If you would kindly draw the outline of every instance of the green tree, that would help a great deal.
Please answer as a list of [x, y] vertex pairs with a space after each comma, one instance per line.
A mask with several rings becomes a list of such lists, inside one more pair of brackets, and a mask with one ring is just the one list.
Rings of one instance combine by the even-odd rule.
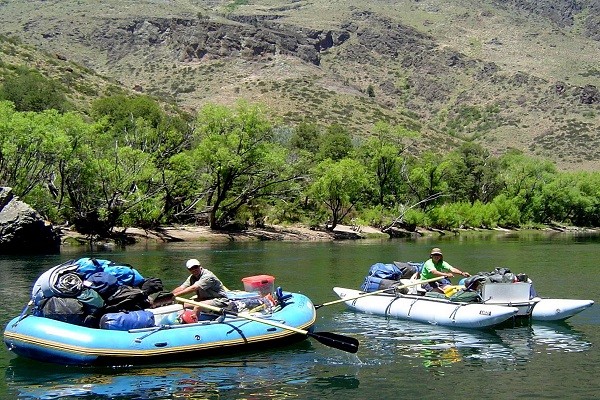
[[418, 205], [420, 209], [426, 211], [440, 202], [442, 197], [448, 196], [448, 184], [446, 178], [449, 168], [449, 162], [439, 155], [427, 150], [420, 159], [414, 161], [404, 173], [405, 182], [407, 186], [410, 196], [409, 201]]
[[404, 163], [402, 156], [407, 146], [405, 142], [406, 138], [416, 137], [417, 134], [402, 127], [394, 127], [386, 123], [380, 122], [375, 125], [375, 135], [369, 138], [359, 147], [358, 152], [360, 157], [373, 175], [376, 185], [376, 205], [381, 205], [392, 206], [399, 197], [402, 185], [402, 170]]
[[237, 212], [241, 207], [252, 203], [259, 198], [269, 197], [273, 199], [286, 196], [289, 189], [289, 182], [297, 179], [290, 172], [287, 153], [283, 147], [272, 142], [272, 126], [263, 115], [258, 107], [240, 103], [235, 110], [220, 106], [212, 105], [205, 106], [199, 113], [196, 125], [197, 138], [189, 152], [176, 157], [172, 160], [174, 168], [189, 181], [195, 183], [195, 190], [188, 195], [187, 204], [204, 205], [202, 212], [206, 211], [211, 229], [219, 229], [235, 219]]
[[465, 200], [473, 204], [478, 200], [484, 203], [490, 202], [499, 192], [502, 186], [499, 177], [499, 164], [497, 159], [491, 155], [488, 151], [478, 144], [468, 142], [464, 144], [456, 151], [450, 154], [448, 159], [451, 167], [447, 178], [450, 189], [450, 194], [455, 201]]
[[557, 175], [554, 180], [543, 185], [540, 190], [533, 199], [534, 221], [546, 224], [556, 222], [571, 223], [575, 214], [575, 210], [581, 206], [585, 207], [584, 203], [585, 199], [582, 195], [579, 187], [572, 174], [563, 173]]
[[120, 136], [130, 135], [135, 131], [136, 121], [140, 118], [144, 120], [153, 128], [157, 127], [163, 118], [164, 114], [156, 101], [148, 96], [136, 96], [114, 95], [96, 100], [92, 103], [90, 113], [95, 120], [105, 119], [107, 127], [113, 132]]
[[290, 143], [292, 149], [304, 150], [315, 155], [316, 155], [319, 149], [320, 135], [321, 137], [320, 128], [315, 124], [303, 122], [295, 127]]
[[152, 215], [151, 219], [143, 223], [148, 224], [157, 223], [162, 220], [185, 218], [185, 200], [186, 186], [177, 176], [169, 171], [170, 166], [169, 161], [172, 157], [191, 147], [193, 135], [192, 121], [186, 114], [180, 113], [167, 114], [154, 99], [147, 96], [127, 96], [118, 95], [99, 99], [92, 104], [92, 115], [103, 124], [105, 132], [110, 133], [102, 136], [103, 143], [97, 143], [101, 148], [108, 148], [113, 146], [124, 147], [130, 147], [151, 156], [153, 164], [157, 169], [157, 175], [156, 179], [160, 179], [162, 191], [160, 201], [154, 195], [142, 201], [148, 206], [152, 202], [152, 212], [148, 211], [141, 214], [138, 218]]
[[497, 225], [507, 228], [515, 228], [520, 226], [521, 222], [521, 214], [519, 204], [516, 198], [509, 198], [504, 192], [494, 198], [492, 203], [496, 208], [498, 214]]
[[[83, 233], [106, 235], [117, 225], [135, 224], [142, 225], [144, 221], [134, 218], [129, 218], [128, 214], [143, 200], [154, 196], [156, 192], [156, 180], [159, 175], [153, 165], [151, 156], [129, 146], [122, 146], [112, 138], [112, 133], [104, 131], [102, 125], [86, 123], [80, 115], [73, 113], [59, 114], [55, 111], [46, 111], [41, 113], [27, 113], [26, 116], [35, 116], [33, 124], [39, 131], [40, 143], [52, 143], [35, 151], [47, 158], [44, 163], [48, 171], [44, 183], [50, 190], [57, 208], [62, 218], [75, 226], [77, 230]], [[35, 194], [37, 204], [45, 204], [38, 191]], [[26, 133], [29, 138], [34, 137], [30, 128]], [[150, 218], [151, 213], [144, 213]]]
[[116, 226], [128, 226], [155, 227], [160, 221], [160, 204], [156, 204], [156, 198], [162, 190], [162, 182], [150, 155], [128, 146], [115, 146], [98, 150], [93, 141], [89, 138], [78, 143], [73, 151], [77, 158], [66, 162], [62, 172], [71, 207], [70, 220], [79, 232], [88, 234], [109, 235]]
[[55, 110], [50, 110], [39, 113], [31, 112], [17, 112], [11, 102], [3, 101], [0, 105], [0, 182], [5, 185], [11, 186], [17, 195], [24, 197], [35, 188], [39, 186], [53, 185], [55, 167], [57, 162], [63, 157], [64, 149], [69, 147], [66, 132], [69, 128], [68, 123], [76, 123], [77, 116], [71, 114], [64, 116], [60, 114]]
[[600, 173], [596, 172], [577, 172], [579, 173], [574, 173], [577, 184], [582, 197], [581, 201], [576, 205], [572, 219], [573, 223], [578, 226], [600, 226]]
[[333, 124], [328, 127], [321, 137], [321, 140], [319, 144], [318, 160], [324, 160], [328, 158], [337, 161], [349, 156], [353, 150], [353, 146], [351, 136], [348, 130], [339, 124]]
[[537, 211], [533, 208], [535, 203], [533, 200], [540, 192], [544, 185], [554, 180], [557, 173], [556, 168], [550, 161], [542, 159], [525, 156], [522, 152], [513, 150], [508, 152], [499, 159], [499, 163], [500, 177], [503, 183], [502, 187], [502, 191], [511, 202], [519, 208], [520, 220], [522, 222], [535, 220], [534, 215]]
[[313, 182], [310, 188], [310, 193], [315, 200], [322, 203], [330, 212], [330, 221], [329, 228], [333, 230], [353, 208], [357, 203], [361, 201], [370, 188], [368, 174], [366, 169], [362, 163], [354, 159], [346, 158], [338, 161], [327, 159], [321, 162], [315, 169]]

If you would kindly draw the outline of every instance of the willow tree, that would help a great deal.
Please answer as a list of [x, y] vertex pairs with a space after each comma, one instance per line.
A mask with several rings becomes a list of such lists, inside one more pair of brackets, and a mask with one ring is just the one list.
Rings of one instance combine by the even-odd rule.
[[190, 150], [172, 158], [173, 174], [179, 179], [180, 185], [187, 185], [187, 201], [190, 208], [207, 215], [209, 224], [212, 229], [218, 229], [235, 220], [239, 210], [243, 207], [267, 199], [274, 201], [281, 196], [285, 196], [289, 182], [298, 178], [289, 172], [289, 164], [287, 160], [287, 151], [280, 145], [273, 141], [273, 127], [257, 106], [239, 103], [235, 109], [214, 105], [208, 105], [201, 109], [197, 118], [195, 128], [195, 139]]
[[400, 126], [393, 126], [383, 122], [378, 122], [375, 126], [374, 135], [361, 144], [359, 150], [359, 154], [364, 163], [372, 174], [375, 184], [376, 195], [372, 202], [378, 205], [387, 206], [394, 205], [398, 199], [403, 186], [402, 177], [402, 173], [405, 162], [403, 155], [408, 145], [408, 139], [417, 137], [417, 133]]
[[0, 184], [12, 187], [15, 193], [26, 201], [47, 218], [58, 220], [65, 202], [66, 192], [61, 172], [67, 163], [78, 160], [73, 153], [77, 133], [92, 129], [78, 114], [70, 113], [61, 114], [55, 110], [47, 110], [40, 112], [17, 112], [11, 102], [0, 102]]
[[60, 128], [61, 120], [65, 118], [55, 110], [45, 111], [41, 113], [16, 111], [14, 105], [10, 102], [0, 102], [0, 181], [2, 185], [11, 186], [18, 196], [25, 197], [35, 188], [46, 184], [51, 178], [55, 164], [59, 158], [67, 140], [64, 130]]
[[473, 204], [478, 200], [484, 203], [491, 202], [495, 196], [499, 194], [502, 188], [502, 181], [500, 175], [500, 165], [498, 159], [492, 155], [489, 151], [479, 144], [470, 142], [466, 142], [446, 157], [449, 162], [449, 173], [446, 178], [450, 189], [451, 199], [456, 202], [467, 201]]
[[370, 183], [369, 176], [365, 167], [361, 162], [355, 159], [347, 158], [337, 161], [327, 159], [323, 161], [315, 168], [314, 173], [313, 182], [310, 188], [310, 192], [313, 198], [325, 206], [330, 211], [330, 224], [328, 224], [329, 229], [334, 229], [364, 197], [370, 190]]
[[502, 192], [511, 203], [518, 207], [521, 215], [522, 222], [536, 220], [535, 216], [539, 214], [538, 200], [543, 188], [555, 180], [558, 174], [556, 167], [551, 161], [544, 159], [524, 155], [521, 151], [512, 150], [509, 151], [499, 159], [500, 175], [504, 185]]

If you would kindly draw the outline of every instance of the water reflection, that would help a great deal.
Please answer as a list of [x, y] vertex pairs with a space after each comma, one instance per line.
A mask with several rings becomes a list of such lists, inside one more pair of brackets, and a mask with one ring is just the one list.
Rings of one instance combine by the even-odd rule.
[[529, 326], [499, 330], [498, 333], [504, 342], [511, 343], [512, 348], [517, 352], [530, 354], [534, 351], [538, 353], [547, 353], [562, 352], [567, 353], [588, 351], [591, 347], [591, 343], [586, 339], [584, 334], [571, 327], [568, 321], [561, 321], [563, 322], [545, 323], [537, 322]]
[[[60, 367], [19, 358], [12, 359], [6, 371], [6, 381], [9, 392], [19, 399], [93, 398], [100, 399], [126, 398], [131, 399], [195, 398], [212, 399], [233, 398], [274, 398], [278, 399], [298, 398], [298, 391], [307, 386], [328, 393], [358, 388], [359, 382], [355, 375], [331, 375], [321, 370], [311, 342], [307, 340], [284, 349], [239, 355], [226, 358], [222, 357], [142, 367], [116, 368], [104, 367], [100, 368]], [[350, 365], [344, 353], [335, 363]]]
[[354, 376], [348, 375], [335, 375], [337, 376], [325, 377], [320, 377], [315, 379], [312, 384], [318, 392], [324, 394], [329, 394], [333, 395], [338, 392], [350, 389], [355, 389], [359, 387], [360, 383], [358, 379]]
[[398, 320], [358, 313], [345, 312], [335, 316], [338, 326], [345, 327], [344, 333], [353, 335], [361, 341], [360, 358], [365, 365], [379, 365], [396, 363], [401, 358], [416, 360], [434, 375], [443, 375], [445, 368], [460, 363], [468, 369], [483, 368], [487, 370], [515, 370], [518, 366], [528, 363], [536, 353], [571, 352], [582, 352], [591, 349], [591, 344], [582, 333], [572, 328], [567, 322], [539, 324], [483, 330], [462, 330]]

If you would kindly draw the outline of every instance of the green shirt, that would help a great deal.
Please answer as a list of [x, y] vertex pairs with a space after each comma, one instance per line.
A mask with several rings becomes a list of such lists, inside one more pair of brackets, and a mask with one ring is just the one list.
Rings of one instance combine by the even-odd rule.
[[431, 272], [436, 270], [440, 272], [446, 273], [451, 272], [451, 268], [454, 268], [450, 264], [442, 260], [436, 264], [430, 257], [424, 264], [421, 273], [421, 279], [425, 280], [438, 277]]

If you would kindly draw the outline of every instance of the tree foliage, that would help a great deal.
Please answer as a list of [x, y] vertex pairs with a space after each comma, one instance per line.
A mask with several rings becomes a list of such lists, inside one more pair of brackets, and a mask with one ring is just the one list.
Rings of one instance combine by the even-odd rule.
[[334, 229], [337, 224], [349, 213], [356, 204], [362, 200], [370, 188], [369, 185], [369, 180], [366, 168], [358, 160], [346, 158], [338, 161], [327, 159], [321, 162], [315, 169], [315, 178], [310, 189], [311, 194], [315, 200], [323, 203], [330, 212], [330, 228]]
[[195, 195], [188, 200], [194, 204], [203, 205], [212, 229], [219, 229], [234, 220], [237, 212], [243, 205], [249, 204], [257, 199], [285, 193], [285, 183], [296, 179], [289, 172], [286, 162], [287, 152], [283, 147], [272, 142], [272, 126], [261, 113], [259, 108], [240, 103], [235, 111], [221, 106], [208, 105], [200, 111], [196, 126], [196, 138], [188, 154], [189, 160], [179, 160], [187, 165], [187, 176], [199, 183]]
[[332, 159], [332, 160], [337, 161], [349, 156], [352, 153], [353, 149], [352, 139], [349, 131], [344, 127], [338, 124], [333, 124], [328, 127], [322, 135], [319, 143], [318, 160]]
[[0, 184], [13, 187], [13, 191], [53, 222], [72, 224], [81, 232], [93, 235], [109, 235], [118, 227], [153, 227], [173, 222], [207, 224], [214, 229], [222, 229], [230, 225], [262, 224], [268, 219], [279, 222], [298, 221], [321, 225], [328, 217], [330, 229], [353, 218], [387, 229], [396, 225], [410, 230], [422, 225], [440, 229], [514, 227], [535, 224], [574, 224], [580, 226], [600, 226], [600, 172], [575, 173], [559, 172], [552, 163], [512, 151], [496, 158], [478, 144], [467, 143], [446, 155], [428, 151], [420, 153], [406, 151], [419, 137], [402, 127], [378, 123], [369, 137], [354, 147], [351, 131], [334, 123], [323, 131], [315, 124], [307, 123], [294, 127], [274, 126], [258, 106], [241, 103], [231, 108], [214, 105], [203, 106], [193, 121], [182, 114], [168, 113], [148, 96], [127, 97], [118, 96], [99, 100], [93, 106], [92, 119], [78, 113], [54, 110], [20, 111], [13, 102], [0, 101]]

